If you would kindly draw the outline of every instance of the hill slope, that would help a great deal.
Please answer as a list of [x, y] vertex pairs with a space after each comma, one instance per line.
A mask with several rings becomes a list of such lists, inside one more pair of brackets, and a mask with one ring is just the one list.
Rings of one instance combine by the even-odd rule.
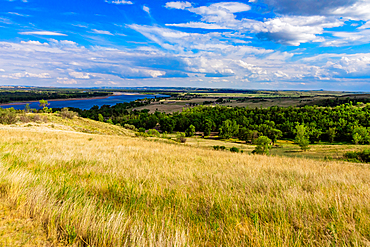
[[18, 210], [43, 225], [50, 240], [64, 239], [68, 244], [99, 246], [289, 246], [316, 246], [343, 245], [366, 246], [370, 244], [370, 166], [333, 162], [321, 162], [312, 160], [277, 157], [256, 156], [201, 149], [184, 145], [163, 143], [125, 136], [87, 134], [68, 131], [46, 131], [35, 129], [2, 127], [0, 131], [0, 189], [6, 199], [17, 202]]

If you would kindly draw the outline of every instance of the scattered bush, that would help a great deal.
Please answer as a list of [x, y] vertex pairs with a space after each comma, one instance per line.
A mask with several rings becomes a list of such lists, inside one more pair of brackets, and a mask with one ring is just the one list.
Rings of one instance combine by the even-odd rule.
[[180, 132], [176, 134], [178, 135], [177, 136], [176, 140], [181, 143], [185, 143], [186, 142], [185, 133]]
[[216, 150], [224, 150], [227, 148], [224, 146], [213, 146], [213, 149]]
[[160, 135], [160, 133], [155, 129], [149, 129], [147, 132], [148, 136], [155, 137], [159, 137]]
[[45, 122], [45, 124], [48, 120], [46, 116], [36, 115], [33, 116], [33, 121], [36, 122]]
[[0, 123], [3, 124], [13, 124], [17, 122], [17, 119], [16, 112], [13, 108], [7, 109], [0, 108]]
[[23, 115], [20, 115], [20, 121], [23, 123], [29, 123], [31, 120], [31, 118], [25, 114], [21, 114]]
[[78, 113], [71, 111], [68, 110], [68, 108], [63, 108], [60, 113], [60, 116], [64, 119], [66, 118], [71, 119], [78, 115]]
[[133, 125], [128, 124], [124, 124], [124, 128], [135, 131], [138, 131], [136, 127]]
[[145, 128], [141, 127], [138, 129], [138, 132], [144, 133], [146, 131]]
[[344, 154], [344, 157], [349, 161], [355, 162], [359, 162], [370, 163], [370, 149], [365, 149], [367, 150], [356, 152], [348, 152]]
[[138, 132], [134, 134], [138, 137], [149, 137], [149, 135], [147, 133], [143, 132]]
[[240, 152], [239, 148], [235, 147], [233, 147], [231, 148], [230, 149], [231, 152], [239, 153]]

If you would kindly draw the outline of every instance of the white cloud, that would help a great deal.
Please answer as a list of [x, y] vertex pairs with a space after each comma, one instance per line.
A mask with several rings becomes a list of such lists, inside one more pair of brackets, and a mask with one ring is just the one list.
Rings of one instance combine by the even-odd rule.
[[367, 0], [360, 0], [349, 6], [344, 6], [331, 10], [329, 13], [336, 16], [345, 17], [350, 18], [354, 20], [370, 20], [370, 2]]
[[68, 36], [65, 34], [56, 32], [46, 31], [34, 31], [30, 32], [19, 32], [19, 34], [24, 35], [32, 35], [49, 36]]
[[93, 77], [88, 73], [76, 72], [75, 72], [70, 72], [69, 75], [74, 78], [77, 79], [89, 79]]
[[218, 30], [226, 29], [230, 29], [230, 28], [216, 24], [210, 23], [194, 22], [190, 22], [188, 23], [170, 24], [166, 24], [166, 26], [182, 27], [191, 28], [195, 28], [206, 29], [215, 30], [220, 29]]
[[18, 12], [8, 12], [8, 14], [20, 16], [25, 17], [29, 17], [29, 15], [17, 13]]
[[370, 21], [367, 22], [363, 25], [357, 28], [360, 29], [370, 29]]
[[21, 41], [21, 44], [38, 45], [36, 46], [49, 46], [49, 44], [47, 43], [42, 43], [38, 41]]
[[97, 34], [112, 35], [113, 35], [111, 32], [103, 30], [92, 29], [93, 32]]
[[149, 14], [150, 14], [150, 8], [144, 5], [143, 8], [143, 10]]
[[0, 69], [0, 72], [5, 72], [5, 70], [4, 69]]
[[42, 73], [38, 74], [25, 72], [23, 73], [15, 73], [7, 75], [2, 75], [3, 78], [17, 79], [24, 78], [34, 78], [45, 79], [50, 78], [50, 74], [48, 73]]
[[334, 17], [316, 16], [283, 16], [270, 19], [266, 19], [262, 21], [247, 19], [245, 18], [238, 20], [234, 13], [248, 11], [251, 7], [243, 3], [229, 2], [223, 2], [221, 3], [216, 3], [209, 6], [203, 6], [196, 8], [186, 8], [186, 10], [201, 15], [201, 22], [178, 23], [174, 24], [166, 24], [166, 26], [170, 26], [191, 28], [218, 29], [220, 30], [225, 29], [235, 30], [244, 33], [250, 32], [256, 34], [258, 38], [288, 45], [298, 46], [302, 43], [313, 42], [325, 42], [324, 38], [318, 35], [323, 34], [325, 28], [331, 28], [341, 26], [344, 24], [344, 20], [340, 20]]
[[123, 0], [114, 0], [108, 1], [110, 0], [105, 0], [106, 3], [116, 4], [118, 5], [123, 4], [127, 4], [132, 5], [133, 3], [134, 2]]
[[192, 7], [192, 4], [190, 2], [186, 2], [178, 1], [176, 2], [167, 2], [165, 6], [167, 8], [179, 9], [183, 9], [187, 8]]
[[323, 34], [325, 28], [339, 27], [343, 25], [343, 21], [334, 18], [319, 16], [315, 16], [303, 17], [296, 16], [292, 17], [285, 17], [270, 19], [263, 22], [257, 23], [253, 21], [251, 26], [248, 22], [245, 26], [253, 32], [258, 33], [258, 37], [262, 39], [271, 40], [275, 42], [294, 46], [298, 46], [302, 43], [313, 42], [323, 42], [326, 40], [324, 38], [316, 35]]
[[57, 83], [59, 84], [70, 85], [77, 84], [77, 81], [74, 79], [70, 79], [66, 77], [67, 78], [57, 78]]
[[337, 38], [338, 39], [332, 39], [327, 41], [322, 44], [322, 46], [332, 46], [336, 47], [353, 45], [368, 44], [370, 41], [370, 29], [359, 29], [358, 31], [350, 32], [330, 32], [333, 36]]

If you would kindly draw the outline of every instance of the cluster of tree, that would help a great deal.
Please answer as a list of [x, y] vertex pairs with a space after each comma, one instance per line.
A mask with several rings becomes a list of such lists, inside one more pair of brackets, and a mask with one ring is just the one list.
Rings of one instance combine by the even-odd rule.
[[[100, 114], [106, 119], [110, 119], [115, 124], [130, 124], [138, 128], [153, 129], [159, 122], [161, 130], [170, 133], [174, 131], [185, 132], [191, 125], [194, 126], [196, 131], [201, 131], [206, 136], [213, 132], [219, 132], [219, 136], [223, 138], [238, 137], [239, 139], [253, 142], [260, 136], [266, 136], [274, 143], [278, 138], [295, 139], [298, 133], [304, 133], [301, 139], [306, 140], [311, 143], [315, 143], [319, 141], [334, 141], [349, 142], [354, 141], [360, 144], [370, 142], [370, 105], [361, 106], [355, 106], [350, 103], [334, 107], [319, 107], [315, 106], [291, 107], [286, 108], [275, 106], [268, 108], [250, 108], [218, 106], [213, 107], [199, 106], [170, 114], [162, 113], [161, 112], [149, 113], [149, 110], [135, 111], [128, 110], [129, 108], [138, 104], [144, 104], [144, 102], [132, 102], [112, 106], [94, 107], [89, 110], [70, 109], [78, 112], [80, 116], [98, 120], [98, 114]], [[297, 126], [302, 126], [300, 130]]]
[[63, 91], [61, 92], [55, 91], [57, 92], [43, 91], [2, 91], [0, 94], [0, 103], [5, 103], [21, 101], [36, 101], [46, 99], [59, 99], [80, 98], [103, 97], [107, 96], [112, 95], [112, 93], [106, 92], [84, 92], [80, 91], [76, 92], [68, 92]]
[[370, 103], [370, 98], [365, 98], [360, 96], [362, 95], [357, 96], [353, 97], [336, 97], [335, 99], [331, 98], [332, 99], [326, 99], [314, 102], [315, 105], [327, 107], [327, 106], [332, 107], [338, 106], [344, 104], [346, 104], [352, 102], [352, 104], [365, 103]]

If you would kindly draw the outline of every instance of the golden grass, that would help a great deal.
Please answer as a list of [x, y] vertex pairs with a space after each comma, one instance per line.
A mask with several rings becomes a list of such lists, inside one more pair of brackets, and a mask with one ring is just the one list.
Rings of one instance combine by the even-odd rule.
[[370, 166], [335, 162], [322, 162], [313, 160], [279, 157], [255, 156], [208, 150], [199, 148], [129, 137], [94, 135], [59, 131], [55, 132], [30, 131], [25, 128], [0, 129], [0, 187], [10, 201], [14, 201], [26, 216], [32, 217], [43, 224], [50, 240], [64, 239], [68, 244], [98, 246], [348, 246], [370, 246]]

